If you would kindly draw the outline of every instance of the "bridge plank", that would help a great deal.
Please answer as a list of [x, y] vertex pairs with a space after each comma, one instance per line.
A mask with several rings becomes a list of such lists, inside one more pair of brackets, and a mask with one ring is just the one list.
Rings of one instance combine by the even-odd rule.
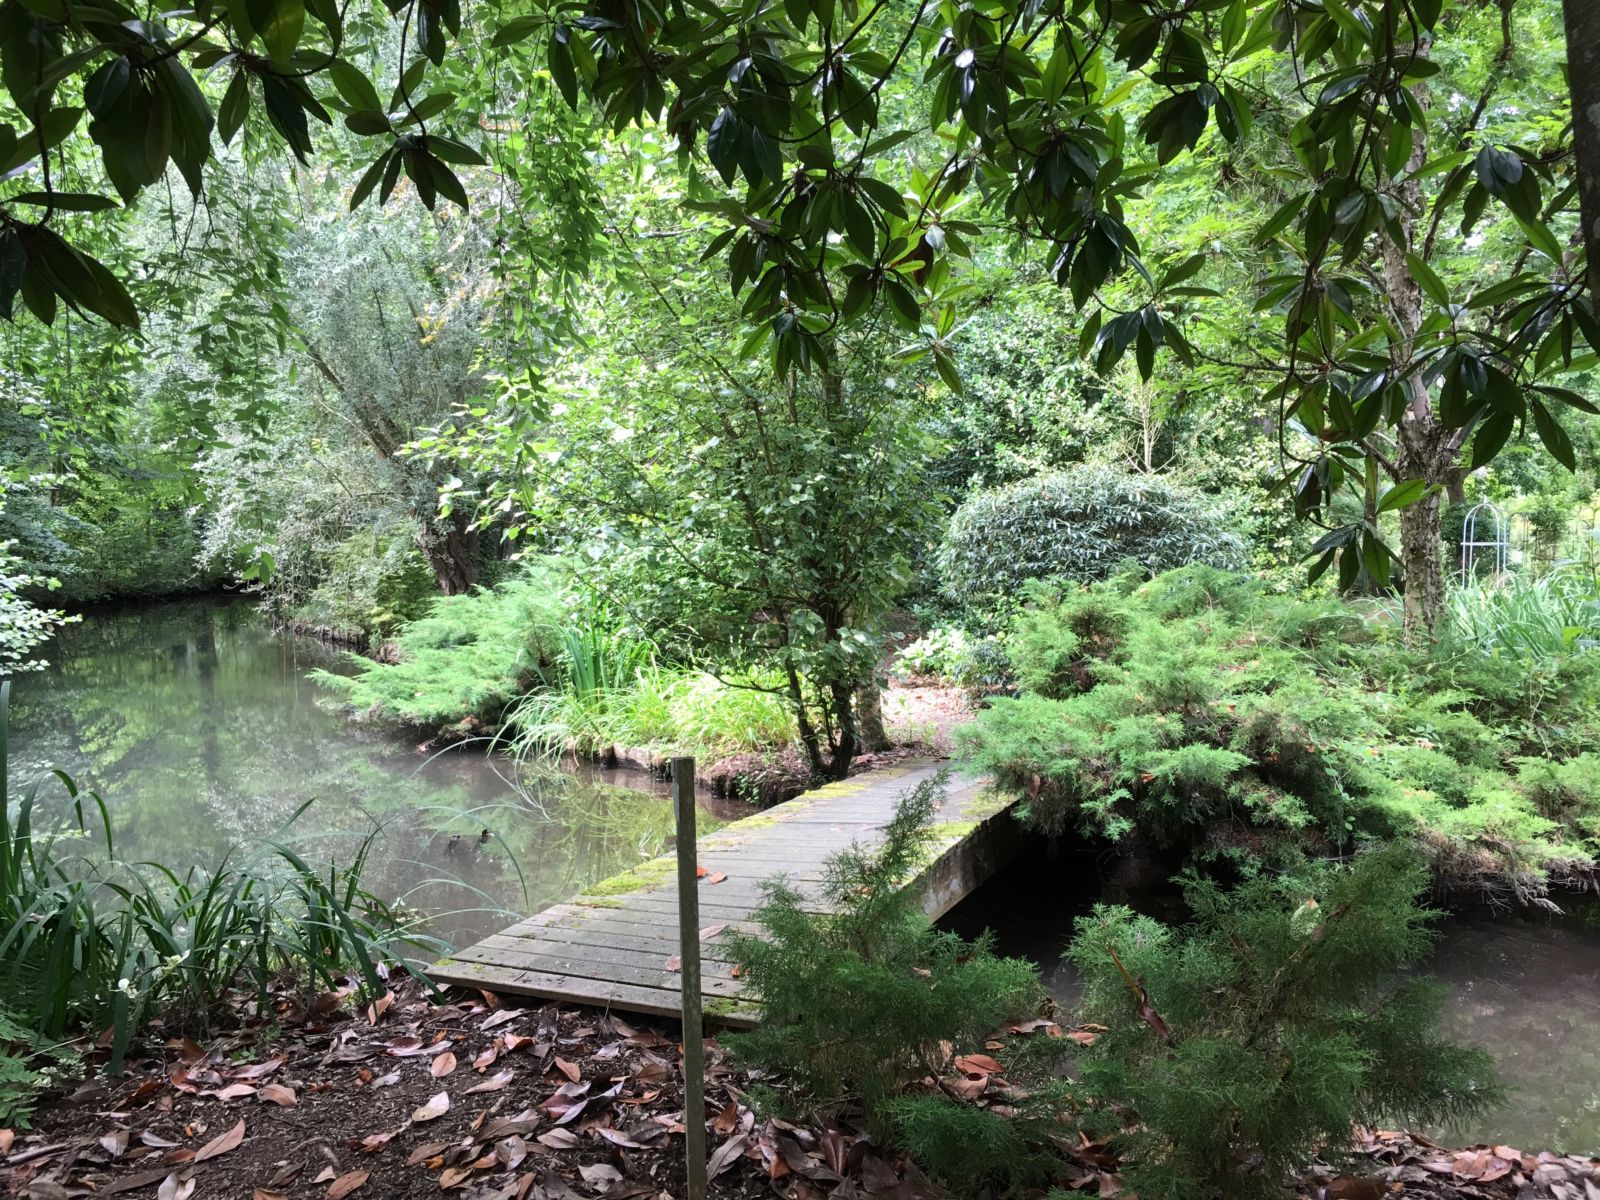
[[[438, 982], [663, 1016], [679, 1013], [677, 906], [670, 856], [595, 886], [592, 892], [534, 914], [436, 964], [431, 973]], [[805, 897], [813, 911], [824, 911], [818, 895], [827, 857], [855, 843], [876, 844], [901, 792], [940, 769], [930, 764], [873, 773], [823, 787], [706, 836], [697, 845], [698, 862], [707, 869], [700, 886], [701, 929], [735, 928], [755, 932], [754, 916], [765, 898], [763, 882], [778, 876]], [[923, 872], [909, 885], [925, 890], [924, 904], [930, 913], [947, 909], [994, 868], [994, 848], [976, 852], [969, 843], [988, 837], [1005, 822], [1010, 804], [973, 782], [954, 780], [937, 818], [949, 826]], [[752, 1024], [753, 1008], [737, 1004], [744, 991], [717, 936], [703, 939], [703, 992], [717, 1021], [736, 1026]], [[728, 878], [714, 885], [708, 879], [719, 872]]]

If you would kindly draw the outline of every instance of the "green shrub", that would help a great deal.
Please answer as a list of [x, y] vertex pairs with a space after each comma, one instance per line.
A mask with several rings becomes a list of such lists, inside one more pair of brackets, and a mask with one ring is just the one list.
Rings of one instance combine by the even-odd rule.
[[[881, 847], [873, 853], [857, 847], [830, 858], [819, 900], [828, 913], [780, 882], [772, 883], [758, 917], [763, 933], [730, 938], [732, 956], [761, 1007], [762, 1021], [754, 1031], [728, 1039], [737, 1056], [761, 1069], [786, 1076], [820, 1108], [858, 1103], [879, 1135], [895, 1138], [927, 1167], [954, 1183], [1010, 1181], [1036, 1169], [1040, 1160], [1023, 1127], [941, 1092], [905, 1096], [912, 1084], [949, 1075], [955, 1055], [978, 1046], [996, 1025], [1032, 1009], [1043, 998], [1036, 971], [1027, 961], [997, 957], [987, 935], [971, 943], [931, 926], [911, 892], [899, 888], [927, 851], [932, 813], [945, 787], [944, 776], [919, 784], [900, 798]], [[998, 1155], [957, 1152], [962, 1145], [995, 1149]]]
[[970, 496], [956, 512], [935, 563], [948, 595], [972, 613], [1008, 612], [1021, 598], [1023, 585], [1029, 580], [1060, 579], [1081, 583], [1106, 579], [1130, 562], [1149, 573], [1203, 561], [1221, 567], [1241, 567], [1246, 553], [1242, 539], [1225, 525], [1215, 505], [1202, 495], [1158, 477], [1133, 474], [1098, 465], [1081, 465]]
[[1441, 990], [1398, 974], [1417, 962], [1429, 943], [1428, 913], [1416, 903], [1429, 880], [1417, 857], [1392, 847], [1343, 867], [1323, 865], [1290, 876], [1256, 879], [1229, 893], [1192, 875], [1187, 882], [1194, 925], [1179, 931], [1120, 907], [1101, 906], [1081, 921], [1068, 953], [1086, 980], [1079, 1018], [1105, 1027], [1083, 1063], [1082, 1082], [1098, 1103], [1119, 1110], [1116, 1140], [1127, 1186], [1142, 1196], [1185, 1200], [1280, 1196], [1286, 1179], [1316, 1156], [1335, 1155], [1350, 1144], [1352, 1122], [1455, 1120], [1482, 1112], [1500, 1099], [1488, 1055], [1444, 1041], [1436, 1029]]
[[1125, 579], [1068, 591], [1033, 585], [1031, 606], [1016, 617], [1007, 644], [1024, 695], [996, 700], [961, 737], [977, 768], [1026, 798], [1025, 813], [1037, 829], [1054, 837], [1074, 827], [1115, 840], [1133, 834], [1181, 854], [1282, 866], [1374, 839], [1414, 835], [1428, 846], [1445, 882], [1538, 900], [1550, 875], [1577, 877], [1592, 868], [1593, 808], [1582, 798], [1551, 799], [1547, 775], [1529, 775], [1534, 762], [1559, 764], [1600, 748], [1600, 725], [1594, 702], [1599, 676], [1592, 654], [1552, 663], [1494, 661], [1477, 652], [1446, 649], [1434, 658], [1408, 653], [1339, 601], [1304, 602], [1270, 595], [1246, 577], [1191, 566], [1135, 586]]
[[409, 624], [395, 639], [396, 662], [377, 662], [352, 654], [349, 660], [359, 667], [350, 677], [319, 671], [313, 676], [341, 697], [343, 704], [358, 715], [421, 728], [436, 728], [470, 717], [497, 730], [511, 705], [555, 659], [569, 603], [566, 580], [556, 564], [534, 563], [514, 578], [491, 588], [434, 600], [426, 616]]

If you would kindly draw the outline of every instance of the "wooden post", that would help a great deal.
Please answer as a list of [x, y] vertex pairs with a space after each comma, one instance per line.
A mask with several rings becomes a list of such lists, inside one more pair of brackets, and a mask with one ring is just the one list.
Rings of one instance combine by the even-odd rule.
[[694, 757], [674, 757], [671, 762], [676, 833], [680, 947], [680, 964], [687, 1175], [687, 1200], [706, 1200], [708, 1155], [706, 1137], [704, 1090], [704, 1061], [696, 831], [695, 766]]

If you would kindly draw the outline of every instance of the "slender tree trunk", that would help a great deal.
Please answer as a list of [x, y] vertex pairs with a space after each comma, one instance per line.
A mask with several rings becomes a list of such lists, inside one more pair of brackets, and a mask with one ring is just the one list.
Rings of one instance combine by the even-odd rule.
[[851, 765], [861, 746], [861, 742], [854, 705], [854, 693], [846, 683], [831, 684], [829, 691], [832, 701], [833, 717], [838, 723], [836, 739], [827, 767], [827, 774], [830, 779], [838, 780], [848, 776]]
[[[1400, 510], [1401, 536], [1400, 560], [1404, 578], [1404, 626], [1407, 642], [1419, 646], [1430, 640], [1444, 612], [1444, 581], [1441, 552], [1442, 532], [1440, 495], [1434, 492]], [[1416, 127], [1407, 177], [1395, 187], [1400, 210], [1397, 239], [1386, 230], [1381, 236], [1382, 272], [1388, 303], [1403, 340], [1392, 346], [1389, 359], [1398, 372], [1406, 372], [1412, 367], [1415, 339], [1423, 320], [1423, 294], [1405, 259], [1415, 244], [1416, 214], [1423, 211], [1420, 188], [1413, 174], [1427, 158], [1424, 132]], [[1420, 479], [1434, 485], [1444, 485], [1454, 467], [1459, 439], [1437, 419], [1429, 391], [1418, 371], [1407, 378], [1408, 403], [1397, 432], [1399, 451], [1395, 465], [1399, 480]], [[1420, 103], [1427, 103], [1424, 88], [1419, 84], [1412, 88]]]
[[1564, 0], [1568, 73], [1573, 115], [1575, 161], [1579, 192], [1583, 241], [1587, 251], [1587, 270], [1591, 303], [1600, 306], [1600, 5], [1594, 0]]

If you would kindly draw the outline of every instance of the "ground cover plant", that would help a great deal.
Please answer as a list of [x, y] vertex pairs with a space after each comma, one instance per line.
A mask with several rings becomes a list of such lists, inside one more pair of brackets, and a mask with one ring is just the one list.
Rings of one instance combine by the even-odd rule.
[[[1273, 596], [1252, 578], [1195, 566], [1142, 582], [1134, 576], [1083, 589], [1036, 586], [1006, 641], [1022, 695], [995, 700], [967, 734], [974, 764], [1025, 798], [1028, 819], [1047, 835], [1075, 830], [1114, 840], [1137, 839], [1166, 853], [1175, 865], [1193, 857], [1241, 870], [1349, 851], [1378, 840], [1416, 840], [1423, 846], [1443, 884], [1496, 897], [1538, 901], [1552, 885], [1588, 880], [1595, 860], [1593, 793], [1561, 765], [1581, 762], [1600, 745], [1594, 705], [1600, 660], [1583, 653], [1539, 661], [1488, 658], [1477, 647], [1447, 640], [1428, 653], [1407, 651], [1386, 627], [1345, 602]], [[1552, 771], [1570, 783], [1552, 788]]]

